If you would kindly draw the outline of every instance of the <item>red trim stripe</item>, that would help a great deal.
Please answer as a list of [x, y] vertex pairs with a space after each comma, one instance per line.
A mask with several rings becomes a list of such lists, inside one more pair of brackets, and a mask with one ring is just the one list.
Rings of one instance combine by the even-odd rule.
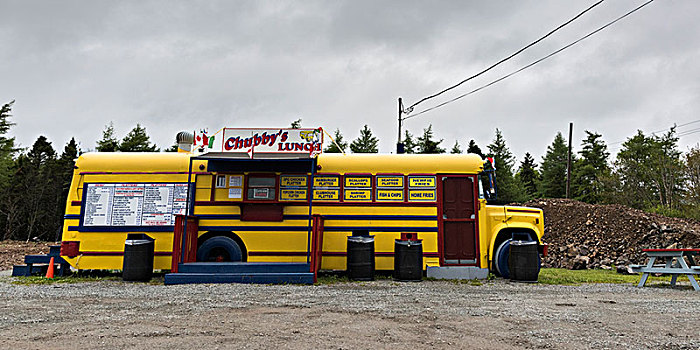
[[[82, 251], [78, 253], [80, 254], [78, 255], [90, 256], [123, 256], [125, 252], [110, 252], [88, 251]], [[154, 252], [155, 257], [156, 256], [171, 256], [173, 252]]]
[[[247, 253], [250, 256], [306, 256], [306, 252], [275, 251], [251, 251]], [[322, 255], [332, 257], [342, 257], [347, 256], [347, 252], [323, 252]], [[382, 257], [393, 257], [395, 252], [375, 252], [375, 256]], [[424, 252], [423, 255], [425, 257], [439, 257], [438, 252]]]
[[81, 206], [82, 202], [80, 201], [71, 201], [71, 206]]

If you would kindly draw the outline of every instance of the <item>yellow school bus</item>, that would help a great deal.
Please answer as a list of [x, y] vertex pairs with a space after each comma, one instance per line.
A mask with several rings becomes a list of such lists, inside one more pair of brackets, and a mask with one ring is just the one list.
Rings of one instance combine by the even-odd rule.
[[[423, 263], [429, 276], [451, 278], [485, 278], [490, 270], [503, 273], [507, 263], [504, 251], [514, 234], [539, 243], [544, 231], [542, 210], [534, 208], [488, 205], [481, 184], [484, 162], [479, 156], [471, 154], [418, 155], [414, 154], [332, 154], [281, 156], [238, 154], [182, 152], [178, 153], [85, 153], [76, 162], [68, 199], [63, 230], [62, 257], [75, 269], [122, 269], [126, 234], [144, 233], [155, 239], [154, 269], [175, 270], [188, 254], [198, 261], [216, 263], [308, 263], [317, 255], [317, 267], [324, 270], [345, 270], [347, 266], [347, 237], [363, 230], [374, 236], [376, 270], [394, 270], [394, 243], [404, 232], [413, 233], [422, 241]], [[173, 240], [177, 214], [191, 218], [196, 232], [194, 251], [187, 253], [183, 244]], [[288, 148], [303, 152], [314, 149], [313, 141], [303, 140], [312, 143], [311, 147], [280, 145], [277, 149]], [[312, 217], [322, 218], [322, 226], [317, 226]], [[313, 235], [319, 235], [323, 238], [315, 242]]]

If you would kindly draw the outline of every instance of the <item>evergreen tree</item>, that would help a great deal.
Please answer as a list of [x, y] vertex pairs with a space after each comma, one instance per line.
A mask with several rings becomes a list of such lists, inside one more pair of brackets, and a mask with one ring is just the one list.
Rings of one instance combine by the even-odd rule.
[[360, 136], [356, 139], [350, 144], [350, 148], [353, 153], [378, 153], [378, 139], [372, 135], [371, 131], [366, 124], [360, 131]]
[[103, 131], [103, 135], [102, 139], [97, 142], [96, 150], [99, 152], [115, 152], [120, 148], [118, 140], [115, 135], [113, 123], [111, 122], [105, 126], [105, 130]]
[[486, 158], [486, 157], [482, 151], [473, 139], [471, 140], [470, 141], [467, 149], [467, 153], [476, 154], [480, 156], [482, 158]]
[[146, 129], [139, 124], [138, 124], [124, 137], [119, 145], [118, 150], [122, 152], [155, 152], [159, 151], [155, 144], [150, 144], [150, 137], [146, 134]]
[[488, 156], [494, 158], [497, 186], [498, 191], [497, 194], [499, 202], [514, 202], [524, 199], [523, 192], [513, 175], [513, 171], [514, 157], [508, 148], [500, 130], [496, 129], [495, 137], [492, 143], [486, 147], [490, 150]]
[[452, 154], [462, 154], [463, 152], [460, 145], [459, 144], [459, 143], [456, 139], [455, 143], [452, 148], [450, 152]]
[[578, 152], [581, 157], [576, 162], [572, 176], [571, 190], [575, 199], [590, 203], [598, 203], [602, 201], [604, 193], [604, 178], [610, 174], [610, 169], [608, 163], [609, 152], [607, 152], [607, 147], [601, 139], [602, 135], [585, 130], [586, 137], [582, 142], [582, 150]]
[[57, 169], [56, 176], [59, 180], [58, 182], [59, 186], [56, 192], [56, 210], [54, 213], [54, 217], [59, 224], [54, 229], [56, 235], [52, 238], [56, 241], [60, 240], [62, 218], [65, 211], [66, 202], [69, 191], [74, 169], [75, 160], [78, 158], [80, 151], [74, 138], [71, 139], [64, 148], [63, 152], [57, 161]]
[[685, 216], [690, 217], [696, 220], [700, 220], [700, 145], [696, 145], [685, 154], [685, 166], [684, 170], [687, 189], [684, 199], [684, 207]]
[[35, 237], [42, 239], [53, 238], [56, 226], [59, 222], [55, 214], [55, 208], [60, 195], [61, 183], [55, 180], [57, 173], [56, 153], [51, 144], [44, 136], [39, 136], [28, 153], [20, 162], [22, 166], [20, 175], [22, 179], [20, 180], [21, 192], [25, 199], [22, 203], [22, 216], [25, 223], [25, 237], [27, 241]]
[[294, 129], [300, 129], [302, 127], [301, 122], [302, 124], [302, 119], [297, 119], [291, 123], [291, 128]]
[[436, 154], [445, 153], [445, 149], [438, 146], [442, 143], [443, 139], [437, 141], [433, 140], [433, 136], [432, 125], [427, 126], [429, 127], [423, 130], [423, 135], [417, 138], [418, 153], [423, 154]]
[[404, 149], [404, 153], [408, 154], [412, 154], [417, 153], [418, 146], [416, 141], [413, 139], [413, 135], [407, 130], [405, 130], [404, 141], [403, 139]]
[[518, 170], [517, 176], [524, 189], [526, 194], [529, 200], [537, 196], [538, 192], [537, 184], [539, 180], [539, 175], [536, 169], [537, 165], [535, 163], [534, 159], [528, 151], [524, 157], [522, 163], [521, 161], [519, 172]]
[[541, 180], [539, 188], [541, 196], [548, 198], [563, 198], [566, 194], [566, 178], [567, 170], [568, 148], [561, 132], [558, 132], [552, 144], [548, 146], [546, 154], [543, 158], [540, 168]]
[[179, 147], [177, 143], [176, 143], [165, 149], [164, 148], [164, 152], [170, 152], [170, 153], [174, 152], [178, 152]]
[[348, 143], [343, 140], [343, 137], [339, 129], [336, 129], [334, 133], [334, 137], [333, 138], [335, 142], [330, 141], [332, 142], [324, 149], [324, 152], [329, 153], [342, 153], [347, 149], [348, 145]]
[[7, 185], [10, 169], [13, 164], [13, 157], [17, 150], [14, 143], [15, 139], [16, 138], [7, 136], [10, 129], [15, 124], [10, 121], [12, 105], [14, 104], [14, 101], [4, 104], [0, 109], [0, 190]]

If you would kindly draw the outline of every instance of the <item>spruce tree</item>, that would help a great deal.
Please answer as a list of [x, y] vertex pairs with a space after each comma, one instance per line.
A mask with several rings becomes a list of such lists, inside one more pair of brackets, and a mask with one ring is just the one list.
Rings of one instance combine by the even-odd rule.
[[331, 141], [330, 143], [324, 150], [325, 153], [343, 153], [347, 149], [348, 145], [346, 141], [344, 141], [343, 137], [339, 129], [335, 129], [334, 136], [333, 138], [335, 142]]
[[356, 139], [350, 144], [350, 148], [353, 153], [378, 153], [378, 138], [374, 137], [371, 131], [366, 124], [360, 131], [360, 136]]
[[548, 147], [540, 168], [541, 179], [539, 188], [541, 196], [548, 198], [563, 198], [566, 194], [566, 178], [567, 170], [568, 148], [560, 131], [555, 136], [553, 143]]
[[156, 145], [150, 143], [150, 138], [146, 132], [146, 129], [139, 124], [138, 124], [124, 137], [119, 145], [119, 151], [124, 152], [156, 152], [159, 150]]
[[528, 151], [524, 157], [522, 163], [521, 161], [519, 172], [518, 170], [517, 176], [524, 189], [529, 200], [537, 196], [538, 192], [537, 184], [539, 179], [539, 175], [536, 169], [537, 165], [535, 163], [534, 159]]
[[5, 104], [0, 109], [0, 190], [6, 187], [13, 163], [13, 158], [17, 150], [15, 147], [15, 137], [8, 137], [8, 133], [11, 127], [15, 124], [10, 121], [12, 105], [14, 104], [14, 100]]
[[403, 139], [404, 149], [404, 153], [408, 154], [412, 154], [417, 153], [418, 146], [416, 142], [413, 138], [413, 135], [407, 130], [405, 130], [404, 141]]
[[473, 139], [468, 143], [467, 153], [476, 154], [483, 158], [486, 158], [484, 154], [480, 148]]
[[604, 191], [603, 184], [604, 178], [610, 174], [610, 169], [608, 163], [609, 152], [607, 152], [607, 147], [601, 139], [602, 135], [586, 130], [586, 137], [582, 142], [582, 150], [578, 152], [581, 157], [576, 162], [572, 176], [571, 190], [575, 199], [590, 203], [598, 203], [602, 201]]
[[459, 143], [456, 139], [455, 143], [452, 148], [450, 152], [452, 154], [462, 154], [463, 152], [460, 145], [459, 144]]
[[302, 124], [302, 119], [297, 119], [291, 123], [291, 128], [294, 129], [300, 129], [302, 127], [301, 122]]
[[105, 130], [103, 131], [103, 135], [102, 139], [97, 142], [96, 150], [99, 152], [116, 152], [119, 148], [119, 142], [115, 135], [113, 123], [111, 122], [105, 126]]
[[488, 156], [494, 158], [497, 186], [497, 196], [499, 202], [513, 202], [522, 200], [524, 197], [518, 183], [513, 175], [513, 171], [514, 157], [508, 148], [500, 130], [496, 129], [495, 137], [492, 143], [486, 147], [490, 150]]
[[432, 125], [427, 126], [429, 127], [423, 130], [423, 135], [417, 138], [418, 153], [425, 154], [436, 154], [445, 153], [445, 149], [438, 146], [442, 143], [443, 139], [437, 141], [433, 140], [433, 136]]

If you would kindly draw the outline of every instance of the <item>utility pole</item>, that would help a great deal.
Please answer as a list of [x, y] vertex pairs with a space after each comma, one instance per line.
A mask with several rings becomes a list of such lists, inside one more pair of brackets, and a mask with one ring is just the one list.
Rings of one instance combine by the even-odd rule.
[[397, 150], [396, 154], [403, 154], [405, 150], [404, 147], [403, 143], [401, 141], [402, 136], [401, 133], [402, 124], [403, 118], [402, 119], [403, 110], [403, 106], [402, 99], [400, 96], [398, 99], [398, 133]]
[[572, 138], [573, 126], [573, 122], [570, 122], [569, 129], [568, 150], [567, 174], [566, 187], [566, 198], [570, 198], [570, 185], [571, 169], [572, 147]]

